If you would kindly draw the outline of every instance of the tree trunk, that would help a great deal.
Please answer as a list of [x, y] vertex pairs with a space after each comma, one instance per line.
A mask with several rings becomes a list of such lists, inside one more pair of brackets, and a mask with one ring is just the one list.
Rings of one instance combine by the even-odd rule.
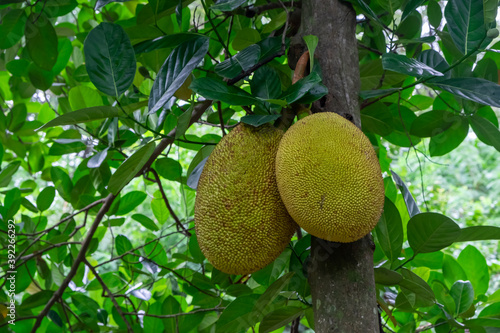
[[[345, 244], [329, 242], [312, 237], [310, 265], [308, 269], [315, 317], [315, 330], [319, 333], [370, 333], [379, 332], [379, 317], [377, 308], [373, 264], [373, 244], [370, 234], [359, 241]], [[357, 46], [355, 35], [356, 21], [355, 13], [349, 3], [333, 0], [302, 0], [302, 21], [299, 36], [316, 35], [320, 40], [314, 56], [321, 66], [323, 75], [323, 82], [329, 89], [328, 96], [313, 105], [313, 112], [326, 111], [335, 112], [352, 121], [359, 127], [360, 119], [358, 96], [360, 82]], [[300, 54], [304, 49], [302, 43], [296, 37], [290, 53]]]

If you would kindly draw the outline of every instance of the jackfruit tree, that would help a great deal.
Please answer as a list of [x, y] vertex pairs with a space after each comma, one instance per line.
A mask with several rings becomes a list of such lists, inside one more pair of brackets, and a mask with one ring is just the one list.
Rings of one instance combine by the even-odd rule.
[[499, 106], [500, 44], [496, 28], [498, 0], [300, 0], [44, 0], [36, 1], [0, 0], [0, 328], [2, 332], [178, 332], [182, 333], [299, 332], [498, 332], [500, 328], [500, 265], [498, 261], [500, 230]]

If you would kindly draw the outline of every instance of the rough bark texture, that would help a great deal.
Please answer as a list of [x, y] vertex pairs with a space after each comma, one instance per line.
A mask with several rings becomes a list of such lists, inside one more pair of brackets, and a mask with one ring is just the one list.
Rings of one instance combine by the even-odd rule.
[[[376, 300], [373, 265], [373, 243], [369, 235], [357, 242], [345, 244], [328, 242], [314, 237], [312, 241], [310, 266], [308, 270], [315, 315], [315, 329], [317, 333], [370, 333], [379, 332], [379, 318]], [[304, 49], [300, 37], [311, 34], [319, 37], [319, 43], [314, 56], [321, 66], [323, 75], [323, 83], [329, 88], [329, 93], [323, 100], [314, 104], [313, 112], [326, 111], [339, 113], [360, 127], [358, 95], [360, 85], [357, 46], [355, 35], [355, 13], [350, 4], [336, 0], [303, 0], [301, 29], [292, 46], [291, 53], [300, 56]]]

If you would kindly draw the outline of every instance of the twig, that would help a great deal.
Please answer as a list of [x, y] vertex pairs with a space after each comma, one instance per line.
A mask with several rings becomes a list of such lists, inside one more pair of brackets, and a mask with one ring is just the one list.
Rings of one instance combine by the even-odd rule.
[[132, 328], [126, 318], [124, 314], [116, 300], [113, 294], [106, 284], [102, 279], [94, 267], [90, 264], [86, 258], [84, 258], [83, 261], [84, 264], [87, 265], [98, 281], [101, 285], [103, 289], [103, 297], [104, 295], [104, 291], [107, 292], [108, 296], [114, 305], [118, 313], [127, 326], [127, 331], [129, 332], [133, 332]]
[[217, 102], [218, 108], [218, 114], [219, 118], [220, 126], [222, 133], [223, 138], [226, 134], [224, 127], [224, 122], [222, 112], [222, 106], [220, 101]]
[[274, 54], [267, 57], [250, 68], [248, 70], [244, 71], [234, 78], [228, 81], [228, 85], [234, 85], [235, 83], [249, 75], [259, 68], [263, 66], [271, 61], [275, 58], [282, 56], [285, 54], [285, 49], [284, 51], [283, 49], [278, 52]]
[[140, 313], [126, 312], [123, 314], [128, 315], [143, 316], [159, 318], [174, 318], [182, 316], [194, 314], [203, 312], [220, 311], [225, 309], [225, 307], [218, 307], [218, 306], [214, 308], [202, 309], [198, 309], [190, 312], [184, 313], [180, 313], [168, 315], [153, 315], [155, 314]]

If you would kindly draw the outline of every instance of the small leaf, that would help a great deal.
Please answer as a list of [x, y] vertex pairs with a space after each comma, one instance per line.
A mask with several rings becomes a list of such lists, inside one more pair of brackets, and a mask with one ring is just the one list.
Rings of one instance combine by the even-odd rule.
[[153, 152], [155, 148], [155, 142], [151, 142], [141, 148], [128, 158], [122, 163], [111, 177], [108, 184], [108, 190], [116, 196], [120, 190], [133, 179], [146, 163]]
[[153, 220], [146, 216], [141, 214], [135, 214], [131, 216], [132, 218], [133, 219], [138, 222], [143, 226], [148, 229], [154, 231], [158, 231], [159, 229], [156, 225]]
[[120, 199], [118, 211], [114, 214], [119, 216], [121, 215], [125, 215], [129, 213], [142, 203], [146, 198], [147, 197], [146, 193], [145, 193], [141, 191], [131, 191], [126, 194]]
[[163, 158], [156, 160], [155, 165], [156, 170], [160, 176], [166, 179], [174, 181], [180, 181], [182, 174], [182, 167], [180, 163], [176, 160], [169, 158]]
[[248, 93], [242, 89], [234, 86], [229, 86], [225, 83], [223, 81], [207, 77], [195, 79], [190, 86], [190, 89], [208, 99], [217, 100], [232, 105], [248, 105], [256, 103], [256, 99]]
[[305, 43], [309, 52], [310, 62], [310, 68], [314, 68], [314, 54], [319, 41], [319, 39], [317, 36], [313, 35], [308, 35], [303, 37]]
[[382, 57], [382, 64], [384, 69], [412, 76], [419, 77], [424, 77], [443, 76], [444, 74], [438, 71], [415, 59], [406, 57], [402, 55], [391, 53], [385, 53]]
[[48, 209], [52, 204], [54, 200], [55, 196], [55, 188], [51, 186], [44, 188], [40, 193], [37, 198], [37, 202], [36, 202], [38, 210], [42, 212]]
[[101, 151], [99, 151], [93, 156], [88, 160], [87, 165], [88, 168], [99, 168], [105, 160], [107, 156], [108, 148], [107, 146], [106, 148]]
[[274, 331], [286, 325], [297, 318], [301, 316], [305, 313], [305, 309], [298, 307], [289, 306], [272, 311], [264, 316], [259, 326], [259, 333], [269, 333]]
[[282, 116], [280, 114], [276, 114], [274, 115], [250, 115], [244, 116], [241, 118], [241, 122], [248, 124], [252, 126], [257, 127], [276, 120]]
[[469, 281], [465, 281], [459, 280], [454, 283], [450, 290], [450, 296], [454, 299], [456, 306], [456, 314], [460, 315], [468, 310], [473, 303], [474, 299], [474, 290], [471, 283]]
[[182, 85], [191, 73], [198, 65], [208, 51], [209, 43], [209, 39], [205, 37], [201, 38], [192, 39], [185, 42], [176, 47], [170, 54], [160, 69], [154, 81], [150, 96], [148, 105], [149, 109], [149, 114], [153, 113], [162, 108]]
[[396, 184], [400, 190], [403, 195], [404, 200], [406, 204], [407, 208], [410, 218], [420, 213], [420, 211], [412, 195], [406, 185], [400, 177], [392, 170], [391, 169], [392, 176]]
[[377, 238], [382, 250], [391, 263], [397, 259], [401, 252], [404, 238], [402, 222], [401, 217], [397, 208], [391, 200], [386, 197], [385, 200], [383, 213], [375, 228]]
[[92, 82], [98, 89], [106, 94], [117, 98], [129, 88], [134, 80], [136, 69], [136, 63], [135, 54], [128, 36], [120, 25], [106, 22], [102, 22], [97, 27], [90, 31], [84, 43], [85, 63], [89, 77]]
[[500, 151], [500, 132], [498, 128], [488, 120], [482, 117], [476, 115], [472, 115], [469, 119], [470, 124], [473, 130], [479, 139], [486, 144], [494, 147], [498, 151]]
[[452, 244], [460, 235], [460, 228], [454, 221], [447, 217], [437, 213], [427, 212], [418, 214], [412, 217], [408, 223], [407, 232], [408, 241], [415, 254], [420, 253], [424, 253], [438, 251]]
[[100, 120], [117, 117], [122, 115], [121, 111], [113, 107], [109, 106], [98, 106], [94, 107], [91, 107], [67, 113], [64, 114], [50, 121], [43, 126], [36, 130], [40, 130], [57, 126], [72, 125], [89, 122], [96, 120]]
[[193, 110], [194, 110], [194, 104], [191, 105], [191, 106], [178, 117], [176, 130], [175, 135], [175, 139], [177, 139], [185, 135], [185, 133], [189, 127]]

